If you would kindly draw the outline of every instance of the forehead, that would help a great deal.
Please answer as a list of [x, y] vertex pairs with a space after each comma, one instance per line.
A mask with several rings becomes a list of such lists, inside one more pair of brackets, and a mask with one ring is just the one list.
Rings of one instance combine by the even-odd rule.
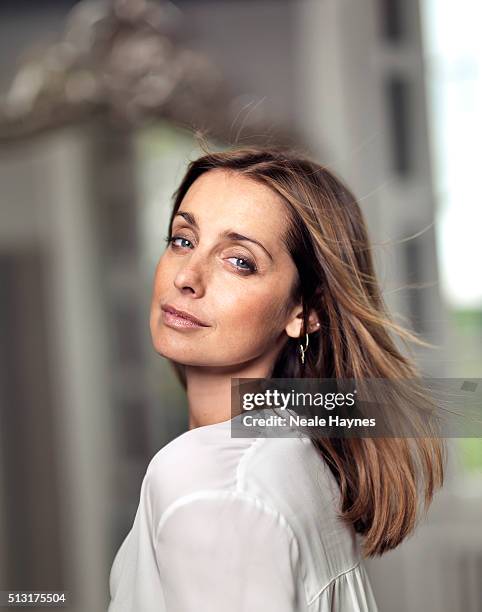
[[285, 204], [280, 196], [267, 186], [241, 174], [220, 169], [215, 169], [204, 173], [192, 184], [182, 201], [179, 210], [193, 213], [201, 227], [223, 230], [230, 229], [241, 233], [246, 232], [256, 233], [257, 237], [269, 238], [281, 238], [287, 227], [288, 218]]

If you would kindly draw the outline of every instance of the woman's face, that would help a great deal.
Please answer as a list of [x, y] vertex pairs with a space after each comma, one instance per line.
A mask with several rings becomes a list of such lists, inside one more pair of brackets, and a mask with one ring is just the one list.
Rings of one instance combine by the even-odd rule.
[[[155, 273], [150, 319], [150, 329], [155, 350], [164, 357], [185, 365], [210, 366], [230, 366], [239, 365], [273, 351], [276, 345], [282, 346], [287, 338], [285, 329], [294, 307], [289, 301], [292, 288], [297, 279], [297, 270], [283, 243], [288, 221], [285, 207], [280, 197], [269, 188], [239, 174], [215, 168], [203, 174], [189, 188], [173, 221], [171, 240], [159, 261]], [[195, 325], [166, 311], [170, 307], [198, 318], [204, 325]]]

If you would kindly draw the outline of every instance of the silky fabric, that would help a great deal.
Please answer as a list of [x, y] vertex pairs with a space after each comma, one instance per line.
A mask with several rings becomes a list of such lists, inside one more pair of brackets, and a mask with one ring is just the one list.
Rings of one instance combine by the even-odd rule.
[[116, 554], [110, 573], [110, 612], [378, 612], [373, 592], [361, 557], [359, 536], [337, 516], [340, 503], [339, 488], [329, 468], [308, 437], [302, 434], [292, 437], [231, 437], [232, 420], [188, 430], [162, 448], [150, 462], [142, 482], [139, 503], [132, 527]]

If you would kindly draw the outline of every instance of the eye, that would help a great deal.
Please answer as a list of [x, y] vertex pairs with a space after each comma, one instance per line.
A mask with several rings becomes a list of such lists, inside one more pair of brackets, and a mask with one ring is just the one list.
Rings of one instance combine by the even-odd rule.
[[[234, 266], [240, 270], [245, 271], [255, 272], [257, 268], [255, 264], [249, 259], [245, 257], [238, 257], [235, 256], [228, 258], [228, 261], [234, 259], [236, 263]], [[238, 265], [238, 262], [242, 262], [241, 265]]]
[[[234, 266], [238, 272], [244, 274], [257, 272], [257, 267], [254, 261], [245, 256], [233, 256], [226, 259], [229, 261], [234, 260]], [[166, 236], [165, 241], [174, 249], [193, 249], [193, 243], [185, 237], [178, 235], [174, 235], [172, 236]]]
[[[188, 245], [192, 246], [192, 242], [187, 239], [181, 236], [174, 236], [170, 237], [169, 236], [164, 240], [174, 248], [190, 248]], [[181, 241], [181, 243], [176, 245], [176, 241]], [[189, 245], [184, 244], [186, 243]]]

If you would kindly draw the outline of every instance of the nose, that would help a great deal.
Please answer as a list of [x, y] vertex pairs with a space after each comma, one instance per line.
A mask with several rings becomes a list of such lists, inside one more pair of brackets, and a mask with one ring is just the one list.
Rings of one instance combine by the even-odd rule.
[[175, 287], [183, 294], [190, 294], [198, 298], [203, 296], [205, 291], [205, 281], [206, 265], [203, 261], [199, 260], [193, 255], [186, 257], [175, 275], [174, 282]]

